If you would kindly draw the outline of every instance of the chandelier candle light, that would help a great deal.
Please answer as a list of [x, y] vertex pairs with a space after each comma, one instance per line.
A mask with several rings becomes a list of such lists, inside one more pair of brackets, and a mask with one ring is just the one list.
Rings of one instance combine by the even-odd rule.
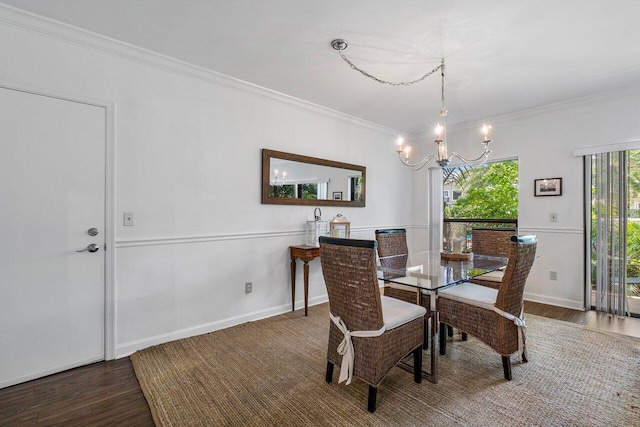
[[447, 129], [446, 119], [447, 113], [444, 91], [445, 64], [444, 57], [439, 65], [419, 78], [415, 80], [407, 82], [391, 82], [380, 79], [359, 68], [348, 59], [342, 52], [348, 45], [347, 41], [343, 39], [336, 39], [331, 42], [333, 49], [337, 50], [342, 59], [353, 69], [359, 72], [365, 76], [379, 83], [394, 86], [408, 86], [419, 82], [439, 70], [441, 75], [441, 99], [440, 120], [435, 129], [435, 138], [434, 142], [437, 147], [437, 154], [428, 156], [419, 161], [415, 162], [410, 161], [411, 146], [405, 143], [404, 137], [398, 137], [396, 151], [401, 162], [412, 170], [418, 170], [424, 167], [430, 160], [434, 160], [440, 167], [447, 167], [454, 156], [467, 165], [473, 166], [485, 163], [491, 151], [489, 149], [491, 125], [482, 125], [483, 141], [482, 139], [483, 151], [480, 156], [474, 159], [467, 159], [455, 152], [448, 154], [447, 139], [446, 133]]
[[[276, 168], [274, 171], [274, 181], [272, 181], [271, 185], [279, 185], [278, 182], [279, 176], [279, 172]], [[282, 180], [280, 185], [285, 185], [286, 177], [287, 173], [284, 171], [283, 171], [281, 176]]]

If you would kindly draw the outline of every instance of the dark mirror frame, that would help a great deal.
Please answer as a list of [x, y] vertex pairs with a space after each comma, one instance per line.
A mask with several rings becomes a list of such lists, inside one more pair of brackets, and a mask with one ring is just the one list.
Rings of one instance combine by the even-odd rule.
[[[360, 207], [365, 207], [366, 195], [366, 168], [362, 166], [318, 158], [266, 149], [262, 149], [262, 204], [300, 205], [321, 206]], [[361, 172], [362, 176], [362, 201], [333, 200], [331, 199], [325, 200], [274, 197], [270, 195], [270, 164], [271, 158], [281, 159], [298, 162], [337, 168], [351, 170]]]

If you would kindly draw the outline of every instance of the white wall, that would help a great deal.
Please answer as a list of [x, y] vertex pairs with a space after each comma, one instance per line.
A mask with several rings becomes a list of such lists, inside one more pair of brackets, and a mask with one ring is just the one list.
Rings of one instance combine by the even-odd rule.
[[[115, 225], [115, 322], [115, 351], [120, 356], [150, 345], [291, 310], [288, 245], [305, 243], [304, 222], [313, 218], [313, 207], [264, 205], [260, 204], [261, 148], [267, 148], [366, 166], [367, 170], [366, 208], [322, 208], [324, 220], [342, 212], [352, 223], [352, 237], [373, 239], [375, 228], [411, 226], [412, 203], [409, 172], [395, 159], [392, 131], [312, 105], [134, 49], [64, 27], [0, 8], [0, 51], [5, 59], [0, 70], [0, 80], [113, 102], [115, 106]], [[327, 300], [318, 259], [311, 264], [310, 297], [312, 304]], [[302, 266], [298, 266], [296, 306], [302, 306]], [[135, 227], [122, 227], [122, 212], [135, 212]], [[253, 281], [253, 293], [244, 294], [244, 282]]]
[[[260, 148], [268, 148], [367, 166], [367, 208], [323, 208], [325, 220], [341, 212], [352, 222], [352, 237], [372, 239], [375, 228], [408, 227], [411, 248], [426, 249], [429, 227], [435, 216], [428, 213], [429, 171], [410, 172], [395, 158], [394, 143], [395, 132], [220, 76], [55, 24], [24, 16], [0, 6], [0, 51], [6, 59], [0, 69], [0, 80], [110, 101], [115, 104], [116, 250], [115, 292], [116, 354], [123, 355], [146, 346], [290, 310], [288, 245], [304, 243], [303, 224], [314, 215], [311, 207], [260, 205]], [[491, 120], [495, 128], [492, 159], [518, 157], [520, 161], [520, 232], [538, 234], [540, 251], [525, 291], [528, 299], [577, 308], [583, 307], [583, 208], [581, 159], [572, 156], [573, 148], [640, 139], [640, 87], [617, 93]], [[450, 129], [450, 145], [464, 154], [474, 155], [480, 148], [475, 128]], [[562, 176], [564, 189], [561, 197], [533, 198], [533, 179]], [[311, 265], [310, 296], [313, 304], [326, 300], [326, 294], [318, 260]], [[122, 211], [135, 211], [136, 226], [123, 228], [121, 220]], [[298, 267], [297, 308], [302, 302], [302, 271]], [[244, 295], [244, 282], [253, 281], [253, 293]], [[558, 281], [549, 281], [549, 270], [558, 271]], [[549, 223], [550, 212], [558, 213], [558, 223]]]
[[[632, 87], [624, 90], [500, 117], [489, 119], [494, 128], [491, 159], [519, 158], [519, 229], [521, 234], [536, 234], [538, 238], [538, 254], [525, 289], [525, 299], [579, 309], [584, 307], [585, 276], [584, 271], [584, 221], [583, 158], [573, 156], [573, 150], [579, 147], [594, 146], [638, 140], [640, 136], [640, 87]], [[449, 129], [449, 148], [469, 157], [475, 157], [481, 151], [479, 123]], [[562, 177], [562, 197], [533, 197], [534, 179]], [[421, 218], [414, 218], [414, 225], [426, 224], [427, 212], [420, 212]], [[423, 188], [414, 181], [414, 188], [418, 193], [417, 197], [422, 197]], [[557, 271], [558, 281], [549, 280], [549, 271]], [[558, 223], [550, 222], [550, 213], [558, 213]]]

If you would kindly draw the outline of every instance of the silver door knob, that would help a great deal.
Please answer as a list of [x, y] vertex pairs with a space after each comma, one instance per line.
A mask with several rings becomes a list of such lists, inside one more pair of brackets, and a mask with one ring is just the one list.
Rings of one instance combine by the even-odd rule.
[[75, 251], [78, 252], [82, 252], [86, 251], [91, 252], [96, 252], [99, 250], [99, 246], [96, 244], [92, 244], [94, 243], [90, 244], [86, 247], [87, 248], [80, 250]]

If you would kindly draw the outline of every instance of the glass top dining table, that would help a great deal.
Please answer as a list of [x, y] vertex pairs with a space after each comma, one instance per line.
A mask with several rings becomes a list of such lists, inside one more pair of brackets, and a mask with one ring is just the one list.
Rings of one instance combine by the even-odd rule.
[[470, 254], [470, 260], [460, 260], [444, 258], [448, 256], [456, 257], [456, 255], [443, 254], [439, 251], [424, 251], [407, 254], [381, 257], [378, 268], [381, 273], [381, 279], [391, 282], [420, 288], [430, 291], [434, 291], [460, 283], [489, 272], [499, 270], [505, 267], [507, 263], [507, 258], [478, 254]]
[[470, 254], [466, 256], [470, 259], [457, 259], [466, 257], [463, 255], [443, 254], [439, 251], [424, 251], [407, 254], [384, 257], [379, 258], [379, 278], [387, 282], [408, 286], [415, 288], [417, 294], [426, 291], [430, 296], [431, 329], [430, 340], [430, 372], [423, 371], [423, 377], [434, 383], [438, 383], [438, 363], [436, 349], [439, 331], [437, 305], [438, 291], [469, 280], [486, 273], [502, 269], [507, 265], [507, 258], [478, 254]]

